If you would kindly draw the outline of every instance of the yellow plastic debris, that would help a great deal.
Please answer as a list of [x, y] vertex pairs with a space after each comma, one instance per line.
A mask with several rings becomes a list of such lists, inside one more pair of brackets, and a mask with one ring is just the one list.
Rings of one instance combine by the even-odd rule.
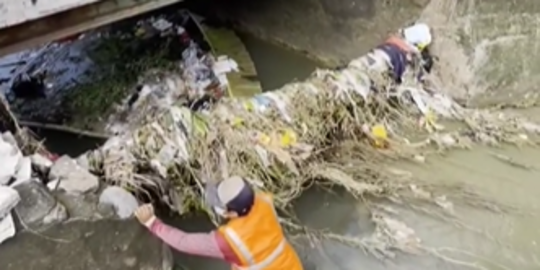
[[271, 139], [270, 136], [267, 135], [263, 133], [262, 133], [258, 135], [258, 140], [260, 144], [264, 145], [268, 145], [271, 143]]
[[239, 117], [235, 117], [232, 122], [232, 126], [235, 127], [239, 127], [243, 125], [244, 124], [244, 120], [243, 119]]
[[374, 143], [376, 147], [381, 148], [383, 148], [387, 146], [387, 142], [388, 136], [386, 128], [382, 125], [376, 125], [372, 127], [371, 132], [374, 139]]
[[428, 109], [428, 110], [425, 115], [425, 120], [427, 125], [434, 126], [436, 125], [437, 118], [436, 116], [431, 109]]
[[297, 143], [297, 137], [295, 132], [291, 130], [285, 130], [281, 136], [280, 143], [282, 147], [288, 147], [293, 145]]
[[424, 129], [425, 128], [430, 133], [441, 128], [437, 123], [437, 117], [435, 113], [430, 109], [428, 109], [424, 116], [421, 120], [420, 123]]
[[243, 103], [245, 109], [249, 112], [255, 111], [254, 110], [255, 108], [253, 103], [250, 101], [246, 101], [245, 103], [244, 101], [244, 105]]
[[208, 131], [208, 128], [207, 123], [205, 119], [199, 115], [194, 115], [193, 119], [192, 117], [192, 122], [195, 130], [197, 134], [201, 135], [205, 135]]

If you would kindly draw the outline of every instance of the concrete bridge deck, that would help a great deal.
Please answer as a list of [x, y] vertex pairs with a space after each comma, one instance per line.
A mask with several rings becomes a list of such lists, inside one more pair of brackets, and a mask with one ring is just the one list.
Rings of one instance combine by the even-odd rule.
[[15, 52], [38, 44], [47, 42], [68, 36], [156, 9], [182, 1], [183, 0], [53, 0], [0, 0], [0, 56]]

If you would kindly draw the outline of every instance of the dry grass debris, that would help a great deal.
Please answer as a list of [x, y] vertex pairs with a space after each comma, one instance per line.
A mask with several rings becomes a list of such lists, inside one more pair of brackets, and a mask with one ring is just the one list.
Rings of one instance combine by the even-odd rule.
[[[499, 206], [471, 192], [465, 192], [458, 187], [444, 187], [420, 182], [407, 173], [389, 169], [388, 162], [400, 159], [411, 159], [421, 162], [433, 154], [455, 147], [467, 148], [475, 143], [496, 144], [504, 143], [534, 144], [531, 135], [539, 130], [531, 128], [534, 124], [523, 119], [486, 111], [463, 108], [444, 95], [425, 90], [409, 78], [401, 85], [394, 85], [387, 77], [388, 68], [374, 52], [353, 62], [346, 68], [339, 70], [318, 70], [306, 81], [287, 85], [280, 89], [251, 98], [222, 99], [211, 111], [194, 112], [184, 107], [171, 107], [163, 110], [152, 120], [130, 132], [110, 139], [105, 146], [92, 153], [93, 169], [108, 182], [139, 193], [150, 192], [175, 211], [182, 213], [207, 209], [204, 200], [204, 187], [207, 181], [218, 181], [229, 175], [238, 175], [250, 180], [257, 188], [273, 193], [278, 207], [286, 213], [288, 205], [312, 184], [341, 186], [372, 209], [372, 220], [378, 227], [369, 239], [359, 239], [309, 230], [284, 218], [283, 223], [293, 230], [309, 233], [318, 237], [336, 240], [361, 248], [379, 258], [393, 257], [396, 250], [411, 253], [437, 253], [424, 247], [413, 231], [387, 211], [380, 211], [376, 202], [382, 200], [401, 205], [461, 224], [452, 204], [463, 200], [478, 207], [511, 211], [509, 207]], [[455, 128], [446, 130], [442, 123], [450, 122]], [[388, 138], [378, 138], [382, 128]], [[415, 76], [414, 70], [409, 70], [410, 78]]]

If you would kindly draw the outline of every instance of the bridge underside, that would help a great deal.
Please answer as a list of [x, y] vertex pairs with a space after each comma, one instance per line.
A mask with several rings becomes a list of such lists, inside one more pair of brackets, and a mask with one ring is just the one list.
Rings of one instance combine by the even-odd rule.
[[[183, 1], [184, 0], [107, 0], [73, 8], [61, 12], [46, 16], [35, 15], [37, 19], [21, 20], [17, 21], [14, 17], [12, 21], [0, 20], [0, 56], [6, 55], [33, 46], [85, 31], [94, 28], [150, 11], [169, 5]], [[0, 2], [0, 13], [6, 13], [6, 6], [2, 5], [5, 0]]]

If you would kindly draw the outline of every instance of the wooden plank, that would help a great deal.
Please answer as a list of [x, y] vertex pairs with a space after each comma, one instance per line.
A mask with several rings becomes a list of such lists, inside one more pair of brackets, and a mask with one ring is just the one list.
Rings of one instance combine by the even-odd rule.
[[263, 93], [262, 87], [257, 78], [257, 72], [251, 56], [242, 42], [235, 32], [226, 28], [215, 28], [204, 24], [204, 20], [192, 14], [193, 19], [197, 22], [206, 40], [209, 44], [215, 56], [225, 55], [237, 62], [240, 72], [231, 72], [226, 75], [229, 82], [229, 96], [238, 97], [248, 97]]
[[184, 0], [109, 0], [73, 9], [36, 20], [6, 28], [0, 29], [0, 56], [6, 55], [15, 52], [64, 37], [79, 33], [137, 15], [183, 1]]
[[23, 23], [29, 21], [38, 19], [75, 8], [98, 2], [104, 0], [25, 0], [0, 0], [0, 29]]

